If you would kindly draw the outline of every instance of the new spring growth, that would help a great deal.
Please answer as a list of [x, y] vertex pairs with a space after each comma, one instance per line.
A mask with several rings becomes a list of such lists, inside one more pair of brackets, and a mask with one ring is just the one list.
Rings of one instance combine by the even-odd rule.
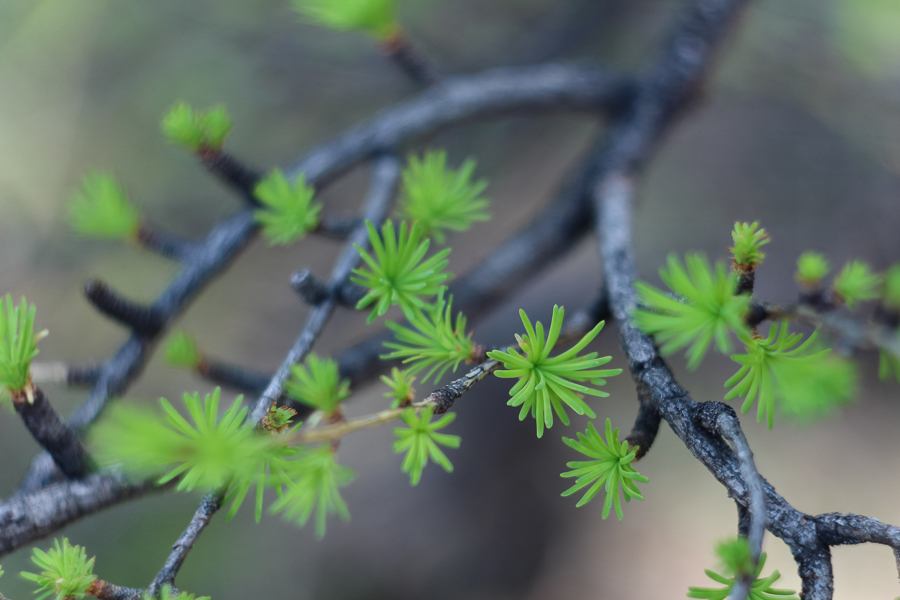
[[421, 415], [417, 415], [415, 409], [409, 409], [400, 416], [408, 426], [407, 428], [395, 428], [393, 432], [399, 438], [394, 442], [393, 449], [395, 453], [406, 453], [401, 468], [402, 472], [409, 474], [411, 486], [417, 486], [429, 458], [449, 473], [453, 471], [452, 463], [440, 449], [439, 445], [454, 449], [460, 446], [461, 437], [437, 432], [455, 420], [456, 415], [452, 413], [444, 415], [435, 422], [431, 422], [434, 407], [429, 406], [422, 411]]
[[165, 585], [160, 588], [159, 596], [152, 596], [146, 592], [142, 595], [142, 600], [210, 600], [210, 597], [206, 596], [202, 597], [195, 597], [195, 595], [184, 592], [176, 593], [171, 586]]
[[416, 312], [425, 307], [424, 297], [433, 297], [441, 291], [443, 283], [453, 276], [443, 270], [449, 262], [446, 258], [451, 251], [448, 247], [425, 260], [431, 240], [422, 239], [422, 230], [416, 223], [409, 227], [406, 222], [401, 222], [399, 232], [395, 230], [393, 222], [389, 219], [382, 228], [380, 237], [372, 222], [366, 222], [374, 257], [357, 244], [355, 246], [368, 267], [353, 269], [352, 281], [365, 287], [369, 290], [357, 304], [357, 309], [362, 309], [374, 304], [368, 319], [369, 324], [386, 313], [390, 306], [399, 304], [408, 320], [416, 319]]
[[511, 406], [521, 406], [518, 419], [522, 420], [530, 413], [536, 422], [537, 437], [542, 437], [545, 428], [552, 428], [554, 411], [565, 426], [569, 421], [564, 404], [577, 414], [597, 418], [594, 412], [582, 399], [580, 394], [607, 397], [608, 393], [589, 387], [584, 384], [606, 385], [603, 378], [620, 374], [622, 369], [601, 370], [596, 368], [609, 362], [611, 357], [598, 357], [597, 353], [591, 353], [581, 356], [577, 354], [590, 343], [602, 329], [604, 322], [599, 323], [570, 349], [554, 357], [549, 357], [561, 333], [565, 308], [554, 306], [550, 328], [545, 339], [543, 323], [537, 322], [534, 327], [523, 309], [519, 311], [526, 332], [524, 336], [516, 335], [521, 353], [511, 346], [505, 351], [490, 351], [487, 355], [503, 364], [504, 370], [495, 371], [495, 375], [502, 378], [518, 378], [517, 382], [509, 392], [511, 398], [507, 404]]
[[194, 337], [184, 331], [177, 331], [169, 339], [166, 345], [164, 354], [167, 362], [172, 366], [195, 370], [203, 363], [203, 357], [201, 352]]
[[219, 105], [203, 110], [195, 110], [188, 104], [184, 102], [178, 102], [164, 117], [161, 123], [162, 131], [170, 143], [181, 146], [190, 151], [200, 153], [221, 150], [232, 128], [232, 121], [224, 106]]
[[340, 31], [356, 30], [366, 34], [382, 42], [386, 42], [399, 33], [399, 26], [397, 18], [396, 0], [293, 0], [293, 8], [306, 21]]
[[15, 397], [23, 392], [29, 403], [33, 403], [33, 393], [29, 371], [32, 360], [38, 355], [37, 342], [48, 335], [47, 330], [34, 332], [36, 309], [34, 305], [28, 305], [24, 297], [17, 307], [13, 302], [11, 297], [8, 293], [4, 298], [0, 298], [0, 388], [5, 388]]
[[836, 297], [845, 302], [848, 309], [853, 310], [857, 302], [872, 300], [878, 298], [880, 293], [881, 279], [879, 275], [872, 272], [868, 264], [861, 261], [852, 261], [846, 265], [835, 279], [833, 285]]
[[829, 261], [823, 254], [811, 251], [802, 254], [797, 261], [797, 271], [795, 277], [796, 281], [803, 286], [814, 289], [819, 288], [823, 279], [829, 274], [831, 269]]
[[39, 586], [35, 593], [40, 594], [37, 600], [53, 596], [57, 600], [67, 600], [85, 598], [97, 577], [93, 574], [94, 558], [87, 559], [85, 549], [80, 546], [72, 546], [66, 537], [61, 542], [54, 539], [54, 547], [45, 552], [37, 548], [33, 550], [32, 562], [40, 569], [40, 573], [22, 572], [21, 576]]
[[118, 184], [110, 173], [92, 172], [84, 177], [81, 189], [73, 194], [68, 206], [69, 222], [74, 231], [83, 236], [87, 237], [113, 239], [136, 239], [140, 228], [140, 212], [130, 203], [124, 188]]
[[390, 377], [382, 375], [380, 378], [390, 389], [382, 395], [386, 398], [392, 400], [391, 408], [395, 408], [402, 405], [404, 406], [413, 402], [415, 398], [415, 389], [412, 387], [416, 377], [408, 371], [403, 371], [393, 366]]
[[304, 364], [291, 366], [291, 378], [285, 383], [285, 390], [289, 397], [304, 404], [321, 411], [327, 416], [333, 416], [339, 413], [339, 403], [350, 396], [349, 381], [340, 379], [337, 362], [329, 358], [321, 359], [314, 354], [310, 354]]
[[[766, 553], [761, 553], [759, 564], [753, 575], [754, 579], [747, 600], [798, 600], [793, 590], [778, 589], [771, 586], [780, 578], [780, 573], [776, 570], [769, 576], [765, 578], [759, 578], [766, 561]], [[725, 587], [717, 588], [690, 587], [686, 597], [708, 600], [725, 600], [730, 594], [737, 578], [744, 574], [744, 572], [735, 572], [728, 563], [728, 559], [723, 556], [723, 561], [726, 565], [726, 575], [720, 574], [709, 569], [705, 570], [706, 575], [715, 582]], [[720, 544], [719, 548], [733, 549], [733, 546], [724, 546]]]
[[449, 368], [455, 373], [460, 362], [469, 362], [475, 359], [476, 346], [472, 340], [472, 333], [466, 333], [466, 317], [461, 313], [457, 314], [455, 322], [452, 317], [452, 297], [445, 301], [442, 288], [435, 303], [415, 312], [413, 318], [409, 319], [411, 327], [406, 327], [390, 322], [385, 323], [395, 334], [395, 341], [383, 344], [393, 352], [380, 357], [386, 360], [403, 359], [403, 365], [410, 365], [406, 372], [412, 375], [429, 368], [422, 382], [427, 382], [433, 375], [435, 382], [440, 380]]
[[619, 520], [623, 518], [620, 495], [620, 489], [627, 504], [631, 499], [644, 500], [635, 482], [649, 482], [648, 478], [637, 472], [632, 466], [636, 456], [637, 446], [629, 448], [628, 441], [618, 441], [619, 429], [612, 429], [611, 420], [606, 418], [605, 442], [596, 430], [593, 423], [589, 424], [585, 433], [577, 433], [577, 441], [567, 438], [562, 438], [567, 445], [588, 457], [592, 460], [567, 462], [567, 467], [574, 470], [560, 474], [565, 478], [577, 477], [575, 484], [560, 495], [565, 497], [590, 486], [576, 505], [580, 507], [592, 500], [602, 487], [606, 495], [601, 518], [606, 519], [613, 505]]
[[262, 227], [263, 235], [271, 245], [288, 245], [301, 239], [310, 231], [318, 227], [322, 203], [312, 201], [316, 191], [305, 182], [303, 173], [293, 181], [288, 180], [280, 169], [275, 169], [264, 179], [258, 183], [253, 193], [263, 206], [254, 212], [254, 218]]
[[465, 231], [475, 222], [490, 220], [490, 215], [487, 211], [488, 200], [481, 196], [487, 186], [487, 180], [471, 181], [477, 162], [471, 158], [466, 159], [458, 170], [448, 169], [446, 151], [427, 151], [422, 159], [414, 155], [409, 157], [407, 166], [403, 173], [404, 193], [400, 201], [399, 212], [402, 217], [420, 225], [425, 235], [442, 244], [446, 241], [446, 231]]
[[768, 338], [757, 338], [744, 331], [738, 335], [746, 345], [746, 353], [730, 355], [741, 366], [738, 372], [725, 382], [725, 387], [733, 388], [725, 395], [725, 400], [741, 397], [746, 398], [740, 410], [745, 414], [757, 400], [757, 421], [765, 419], [769, 430], [773, 427], [776, 398], [781, 398], [783, 407], [797, 415], [807, 417], [826, 412], [832, 407], [846, 402], [855, 392], [856, 374], [850, 363], [825, 360], [830, 350], [813, 351], [811, 348], [817, 336], [817, 330], [802, 344], [803, 334], [790, 333], [786, 322], [771, 324]]
[[670, 255], [667, 260], [668, 268], [660, 269], [660, 277], [676, 297], [643, 282], [635, 282], [641, 307], [634, 311], [635, 324], [645, 333], [654, 336], [656, 341], [661, 344], [660, 354], [667, 355], [688, 346], [688, 369], [696, 369], [713, 341], [720, 352], [727, 353], [732, 348], [731, 333], [745, 329], [744, 320], [750, 308], [750, 298], [746, 295], [735, 296], [738, 275], [719, 262], [713, 271], [705, 257], [699, 254], [686, 254], [686, 269], [675, 255]]
[[742, 273], [752, 271], [757, 265], [761, 264], [765, 256], [760, 250], [761, 246], [767, 244], [771, 241], [765, 230], [758, 227], [758, 222], [748, 223], [736, 222], [732, 234], [734, 246], [728, 249], [733, 255], [733, 265], [736, 270]]

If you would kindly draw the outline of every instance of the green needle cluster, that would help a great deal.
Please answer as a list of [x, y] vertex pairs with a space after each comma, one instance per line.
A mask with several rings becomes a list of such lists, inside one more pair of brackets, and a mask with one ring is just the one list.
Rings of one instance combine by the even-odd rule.
[[638, 446], [630, 448], [627, 441], [618, 442], [619, 429], [612, 429], [611, 421], [607, 417], [606, 422], [605, 442], [595, 428], [593, 423], [589, 423], [585, 434], [577, 433], [578, 441], [563, 437], [564, 443], [593, 460], [568, 462], [566, 466], [574, 470], [560, 474], [565, 478], [577, 477], [575, 484], [561, 495], [567, 497], [590, 485], [575, 507], [580, 507], [589, 502], [603, 488], [605, 496], [602, 518], [606, 520], [613, 505], [619, 520], [623, 518], [619, 490], [627, 503], [632, 499], [644, 500], [635, 482], [648, 482], [648, 478], [641, 475], [632, 467]]
[[265, 451], [267, 440], [242, 425], [247, 409], [241, 407], [242, 397], [238, 397], [219, 419], [218, 415], [220, 389], [216, 388], [212, 395], [207, 394], [201, 401], [198, 393], [184, 395], [184, 401], [190, 419], [185, 418], [164, 398], [159, 399], [165, 417], [154, 411], [138, 406], [121, 404], [113, 407], [108, 417], [93, 430], [93, 439], [99, 460], [106, 463], [122, 463], [127, 470], [143, 474], [153, 472], [167, 466], [169, 470], [159, 479], [161, 484], [180, 477], [176, 489], [189, 491], [197, 487], [208, 489], [216, 488], [253, 470], [258, 456]]
[[396, 0], [293, 0], [293, 7], [304, 19], [319, 25], [340, 31], [356, 30], [371, 36], [381, 41], [389, 41], [399, 30], [396, 11]]
[[762, 263], [765, 255], [760, 251], [760, 247], [770, 242], [769, 236], [764, 229], [760, 229], [758, 222], [748, 223], [742, 223], [736, 222], [732, 234], [734, 246], [728, 250], [733, 254], [733, 261], [736, 268], [743, 271], [753, 270], [757, 265]]
[[275, 169], [255, 187], [254, 194], [263, 206], [254, 212], [254, 218], [262, 227], [263, 234], [271, 245], [286, 245], [302, 239], [306, 233], [318, 227], [322, 205], [313, 201], [315, 190], [306, 184], [303, 173], [294, 181], [289, 181], [280, 169]]
[[411, 376], [431, 367], [421, 382], [426, 383], [434, 374], [434, 381], [439, 381], [449, 368], [455, 373], [460, 362], [471, 360], [476, 349], [471, 337], [472, 333], [466, 334], [466, 317], [459, 312], [454, 323], [452, 316], [452, 297], [445, 302], [442, 289], [435, 304], [416, 311], [410, 321], [411, 327], [406, 327], [390, 322], [385, 323], [395, 334], [396, 342], [385, 342], [385, 346], [394, 351], [380, 357], [387, 360], [404, 359], [402, 363], [411, 365], [407, 371]]
[[172, 107], [162, 120], [161, 127], [164, 134], [170, 143], [181, 146], [193, 152], [212, 151], [220, 151], [232, 128], [232, 121], [224, 106], [220, 105], [203, 110], [194, 110], [188, 103], [181, 102]]
[[818, 287], [823, 279], [829, 274], [831, 269], [829, 261], [823, 254], [815, 252], [809, 251], [802, 254], [797, 261], [797, 271], [795, 278], [800, 284], [812, 287]]
[[125, 191], [109, 173], [92, 172], [84, 177], [81, 189], [73, 195], [68, 205], [69, 219], [71, 226], [75, 232], [86, 237], [113, 239], [135, 239], [140, 228], [140, 213], [130, 202]]
[[358, 245], [354, 245], [369, 268], [354, 269], [351, 280], [369, 289], [357, 305], [358, 310], [374, 304], [368, 319], [369, 324], [386, 313], [389, 307], [396, 304], [400, 305], [407, 319], [412, 320], [416, 318], [416, 311], [426, 306], [422, 298], [438, 295], [443, 285], [452, 275], [443, 271], [448, 263], [447, 257], [451, 249], [444, 249], [428, 259], [424, 259], [431, 241], [422, 239], [422, 229], [416, 224], [408, 228], [406, 221], [401, 223], [397, 232], [389, 219], [382, 228], [381, 237], [372, 222], [366, 221], [374, 257]]
[[178, 331], [172, 335], [166, 345], [164, 354], [167, 362], [173, 366], [195, 370], [201, 363], [203, 358], [196, 341], [193, 336], [184, 331]]
[[885, 350], [881, 350], [879, 353], [879, 377], [883, 382], [889, 379], [893, 376], [900, 384], [900, 358]]
[[746, 333], [739, 334], [746, 347], [746, 353], [731, 356], [741, 367], [735, 375], [725, 382], [725, 387], [733, 388], [725, 395], [725, 400], [741, 397], [745, 398], [741, 411], [747, 413], [754, 401], [758, 401], [758, 422], [765, 416], [769, 430], [773, 427], [776, 392], [795, 413], [813, 412], [816, 407], [808, 405], [844, 400], [855, 389], [855, 371], [848, 371], [838, 363], [825, 361], [828, 349], [815, 352], [809, 350], [819, 333], [815, 332], [802, 344], [802, 334], [789, 332], [787, 322], [782, 321], [780, 325], [772, 324], [767, 338], [755, 338]]
[[304, 364], [291, 366], [291, 378], [285, 383], [285, 389], [289, 397], [321, 411], [327, 415], [334, 414], [340, 402], [350, 396], [349, 381], [340, 379], [338, 364], [330, 358], [320, 359], [316, 354], [310, 354]]
[[5, 298], [0, 298], [0, 388], [5, 388], [14, 393], [20, 392], [28, 386], [30, 381], [29, 371], [31, 363], [38, 353], [37, 342], [47, 335], [47, 330], [34, 333], [34, 325], [36, 310], [34, 305], [29, 306], [23, 296], [19, 306], [15, 306], [10, 295], [6, 294]]
[[422, 159], [411, 155], [403, 174], [404, 194], [400, 202], [400, 213], [402, 217], [419, 224], [423, 229], [424, 235], [432, 237], [442, 245], [446, 239], [445, 231], [466, 231], [474, 222], [490, 220], [490, 214], [486, 211], [489, 201], [481, 196], [487, 186], [487, 180], [471, 181], [477, 163], [474, 159], [468, 158], [457, 171], [447, 168], [447, 153], [443, 151], [427, 151]]
[[643, 282], [636, 282], [635, 287], [639, 294], [639, 302], [643, 307], [634, 311], [634, 321], [644, 333], [654, 336], [661, 345], [660, 351], [664, 356], [688, 346], [688, 368], [695, 369], [700, 363], [713, 341], [720, 352], [727, 353], [731, 348], [731, 332], [746, 329], [743, 322], [749, 309], [750, 299], [747, 295], [734, 296], [738, 275], [728, 271], [724, 264], [717, 263], [714, 273], [704, 255], [688, 254], [685, 259], [686, 269], [675, 255], [670, 255], [667, 260], [668, 269], [660, 269], [660, 277], [676, 297]]
[[338, 464], [330, 443], [313, 448], [299, 448], [297, 457], [289, 463], [288, 470], [279, 475], [280, 484], [279, 499], [272, 505], [271, 510], [303, 526], [308, 522], [311, 516], [315, 513], [315, 533], [320, 538], [324, 536], [326, 529], [326, 522], [328, 514], [336, 514], [343, 520], [347, 521], [350, 517], [348, 509], [339, 492], [339, 488], [348, 484], [355, 478], [355, 473], [350, 469]]
[[33, 550], [32, 562], [40, 569], [40, 573], [22, 572], [20, 576], [39, 585], [35, 593], [41, 594], [36, 600], [52, 597], [56, 600], [68, 600], [84, 598], [97, 578], [93, 573], [94, 558], [87, 560], [85, 548], [78, 546], [72, 546], [67, 538], [63, 538], [61, 545], [59, 540], [54, 540], [54, 547], [45, 552], [37, 548]]
[[900, 311], [900, 262], [889, 268], [884, 275], [884, 283], [882, 293], [882, 305], [886, 308], [896, 311]]
[[872, 272], [869, 266], [861, 261], [852, 261], [846, 265], [835, 279], [833, 285], [836, 295], [846, 303], [848, 309], [853, 309], [858, 302], [876, 299], [880, 293], [881, 279], [879, 275]]
[[413, 387], [416, 377], [408, 371], [403, 371], [393, 366], [390, 377], [382, 375], [379, 379], [389, 387], [389, 391], [382, 394], [386, 398], [392, 400], [391, 408], [394, 408], [411, 403], [415, 398], [415, 390]]
[[[762, 553], [754, 576], [755, 578], [748, 595], [748, 600], [798, 600], [794, 591], [774, 588], [771, 586], [780, 578], [780, 574], [777, 570], [765, 578], [759, 578], [766, 561], [766, 553]], [[738, 575], [734, 574], [728, 577], [708, 569], [704, 571], [709, 578], [725, 587], [715, 588], [689, 587], [687, 597], [709, 600], [724, 600], [728, 598]]]
[[487, 356], [503, 363], [504, 369], [494, 373], [500, 378], [515, 378], [519, 380], [509, 392], [511, 398], [507, 403], [512, 406], [521, 406], [519, 419], [523, 420], [529, 412], [536, 422], [538, 437], [542, 437], [545, 427], [552, 427], [554, 410], [564, 425], [568, 425], [569, 421], [563, 403], [577, 414], [596, 418], [595, 412], [581, 399], [580, 394], [606, 397], [608, 393], [589, 387], [583, 384], [603, 385], [607, 382], [601, 378], [621, 374], [621, 369], [603, 370], [595, 368], [609, 362], [611, 357], [598, 358], [597, 352], [581, 356], [577, 354], [592, 341], [603, 327], [604, 322], [599, 323], [570, 349], [554, 357], [549, 357], [561, 333], [565, 309], [554, 305], [551, 323], [546, 339], [543, 325], [539, 321], [534, 327], [523, 309], [519, 311], [526, 333], [523, 337], [516, 335], [521, 353], [511, 346], [505, 351], [490, 351]]
[[394, 442], [393, 449], [395, 453], [406, 452], [401, 468], [402, 472], [409, 474], [411, 486], [415, 486], [419, 483], [423, 471], [428, 462], [429, 458], [444, 469], [448, 473], [453, 471], [452, 463], [440, 449], [439, 445], [455, 449], [459, 447], [461, 440], [459, 436], [440, 433], [436, 432], [455, 421], [456, 415], [452, 413], [446, 414], [432, 424], [433, 408], [429, 406], [417, 417], [415, 409], [409, 409], [403, 413], [402, 418], [409, 428], [395, 428], [394, 433], [398, 439]]

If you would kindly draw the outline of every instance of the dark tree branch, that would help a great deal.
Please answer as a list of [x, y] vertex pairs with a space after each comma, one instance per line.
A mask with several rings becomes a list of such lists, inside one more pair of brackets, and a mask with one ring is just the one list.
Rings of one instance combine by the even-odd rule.
[[163, 567], [149, 586], [148, 591], [153, 595], [157, 594], [163, 585], [173, 585], [175, 578], [188, 554], [193, 547], [202, 532], [209, 523], [212, 517], [222, 505], [224, 491], [219, 492], [211, 492], [205, 495], [188, 526], [175, 543], [172, 550]]
[[36, 492], [16, 494], [0, 503], [0, 556], [11, 552], [29, 543], [48, 535], [77, 520], [119, 503], [165, 488], [157, 486], [154, 481], [131, 483], [118, 474], [97, 473], [78, 480], [70, 480], [52, 484]]
[[200, 150], [199, 157], [204, 167], [211, 173], [242, 194], [250, 205], [255, 206], [259, 203], [254, 196], [254, 189], [263, 176], [261, 172], [245, 165], [233, 156], [225, 151], [206, 148]]
[[465, 375], [434, 391], [423, 400], [434, 405], [434, 414], [438, 415], [448, 412], [457, 400], [477, 383], [498, 369], [502, 365], [498, 360], [490, 359], [468, 371]]
[[165, 316], [154, 307], [142, 306], [126, 299], [99, 280], [92, 280], [85, 285], [84, 292], [88, 300], [103, 314], [133, 330], [138, 335], [152, 337], [158, 334], [165, 325]]
[[427, 57], [417, 48], [409, 40], [402, 32], [398, 32], [382, 45], [385, 54], [414, 82], [424, 86], [432, 86], [441, 82], [443, 77]]
[[263, 392], [271, 379], [271, 373], [263, 373], [231, 365], [218, 361], [205, 358], [196, 370], [201, 376], [213, 383], [256, 397]]
[[569, 110], [593, 112], [600, 114], [616, 114], [627, 106], [634, 92], [631, 79], [604, 70], [564, 64], [494, 69], [476, 75], [452, 77], [418, 96], [379, 113], [371, 120], [351, 129], [334, 140], [318, 147], [287, 170], [290, 175], [305, 173], [308, 180], [323, 185], [372, 154], [401, 147], [405, 141], [428, 136], [450, 125], [478, 118], [527, 112]]
[[291, 278], [291, 286], [298, 294], [305, 303], [312, 306], [316, 306], [328, 299], [331, 295], [328, 285], [317, 278], [308, 269], [304, 269], [295, 273]]
[[720, 435], [730, 443], [740, 463], [740, 473], [748, 489], [749, 501], [738, 521], [743, 521], [745, 515], [748, 522], [746, 526], [746, 535], [751, 551], [754, 571], [745, 573], [737, 580], [730, 596], [731, 600], [745, 600], [750, 591], [754, 578], [755, 569], [759, 562], [762, 549], [762, 544], [767, 524], [766, 500], [763, 488], [763, 481], [755, 465], [752, 452], [742, 431], [736, 414], [731, 407], [720, 402], [707, 402], [700, 405], [696, 419], [703, 427]]
[[343, 241], [347, 239], [362, 221], [357, 217], [349, 217], [327, 213], [323, 213], [318, 226], [311, 232], [324, 237]]
[[144, 596], [144, 590], [119, 586], [99, 579], [94, 581], [87, 593], [101, 600], [141, 600]]
[[39, 387], [33, 387], [33, 397], [28, 397], [24, 391], [13, 394], [13, 404], [16, 411], [21, 417], [26, 427], [34, 438], [50, 455], [61, 471], [69, 478], [76, 479], [84, 477], [92, 468], [92, 461], [74, 431], [68, 427]]
[[194, 243], [152, 226], [146, 223], [142, 223], [138, 231], [137, 238], [139, 243], [145, 248], [156, 253], [168, 258], [179, 261], [183, 261], [187, 260], [196, 247]]

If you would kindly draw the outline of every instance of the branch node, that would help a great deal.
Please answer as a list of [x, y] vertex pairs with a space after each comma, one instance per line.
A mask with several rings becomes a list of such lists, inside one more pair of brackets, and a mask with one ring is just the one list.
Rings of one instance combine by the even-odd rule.
[[306, 304], [313, 306], [318, 306], [332, 295], [331, 294], [326, 284], [320, 280], [307, 269], [304, 269], [293, 274], [291, 278], [291, 286], [300, 296]]

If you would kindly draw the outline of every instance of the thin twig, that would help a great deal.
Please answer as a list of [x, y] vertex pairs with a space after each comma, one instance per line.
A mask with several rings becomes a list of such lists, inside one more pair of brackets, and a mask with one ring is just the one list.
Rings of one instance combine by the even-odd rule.
[[188, 554], [205, 528], [209, 523], [212, 517], [221, 507], [224, 494], [224, 490], [207, 493], [203, 498], [199, 506], [187, 527], [172, 547], [173, 549], [162, 568], [148, 588], [149, 593], [153, 595], [157, 594], [163, 585], [173, 585], [175, 578]]
[[[302, 361], [306, 356], [338, 303], [337, 295], [361, 259], [354, 243], [366, 249], [370, 248], [366, 226], [361, 224], [350, 237], [344, 250], [338, 258], [331, 275], [328, 285], [330, 296], [312, 309], [302, 332], [265, 390], [253, 406], [248, 417], [249, 422], [257, 423], [264, 417], [269, 407], [281, 397], [292, 366]], [[399, 181], [401, 172], [399, 160], [392, 155], [384, 155], [373, 162], [372, 182], [363, 213], [364, 220], [370, 221], [378, 226], [384, 221], [392, 205]]]
[[431, 61], [423, 54], [421, 50], [414, 46], [402, 31], [398, 32], [381, 45], [385, 53], [412, 81], [424, 86], [432, 86], [441, 82], [443, 77]]

